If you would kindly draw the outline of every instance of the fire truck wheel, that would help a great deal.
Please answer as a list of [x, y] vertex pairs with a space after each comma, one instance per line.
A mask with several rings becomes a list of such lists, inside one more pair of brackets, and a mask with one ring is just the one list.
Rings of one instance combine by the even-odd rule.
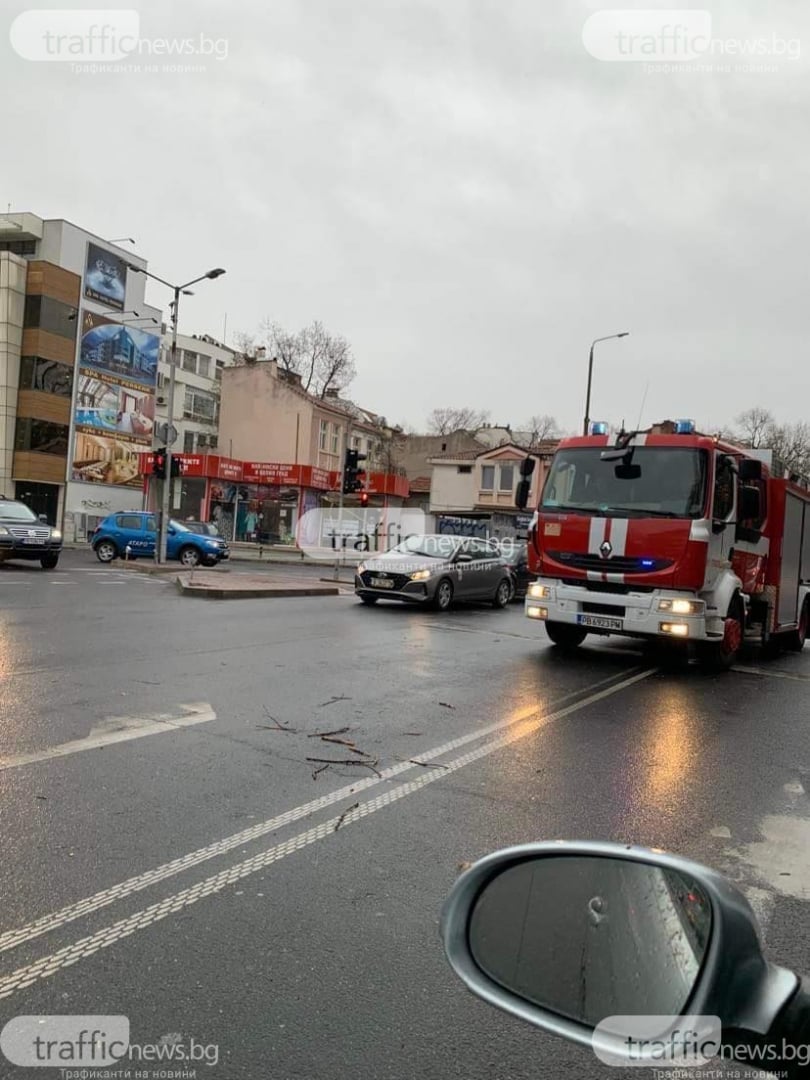
[[797, 630], [790, 633], [787, 638], [787, 647], [794, 651], [802, 651], [804, 647], [807, 636], [808, 626], [808, 621], [810, 618], [810, 608], [805, 600], [800, 616], [799, 623]]
[[571, 650], [577, 648], [584, 640], [588, 632], [577, 626], [552, 621], [545, 623], [546, 632], [553, 644], [563, 650]]
[[737, 661], [743, 642], [743, 608], [738, 596], [730, 604], [728, 615], [724, 622], [724, 636], [721, 642], [703, 643], [699, 651], [699, 660], [703, 669], [709, 672], [715, 672], [727, 670]]

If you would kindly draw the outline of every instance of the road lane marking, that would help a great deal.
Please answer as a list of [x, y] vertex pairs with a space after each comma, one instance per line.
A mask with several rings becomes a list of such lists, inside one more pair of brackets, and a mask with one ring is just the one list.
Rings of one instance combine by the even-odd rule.
[[142, 717], [110, 717], [92, 730], [87, 737], [71, 741], [40, 751], [0, 757], [0, 771], [45, 761], [144, 737], [168, 732], [216, 719], [216, 714], [208, 703], [197, 703], [179, 706], [184, 715], [158, 714]]
[[[353, 809], [350, 817], [342, 813], [287, 840], [234, 865], [152, 905], [13, 972], [0, 979], [0, 1000], [81, 960], [227, 887], [318, 841], [335, 835], [338, 825], [341, 832], [374, 813], [481, 759], [534, 733], [545, 725], [568, 716], [634, 685], [654, 674], [657, 669], [651, 668], [552, 713], [537, 716], [539, 709], [527, 710], [529, 717], [514, 720], [506, 731], [452, 761], [445, 763], [387, 791]], [[409, 769], [413, 763], [403, 763]], [[353, 785], [353, 795], [359, 785]]]
[[805, 682], [810, 682], [810, 675], [803, 675], [754, 667], [735, 665], [732, 670], [739, 673], [751, 674], [786, 680]]
[[[381, 770], [380, 776], [361, 779], [267, 820], [110, 887], [82, 900], [41, 917], [28, 925], [0, 934], [0, 952], [6, 951], [209, 860], [278, 830], [359, 793], [386, 782], [417, 767], [408, 760]], [[615, 683], [616, 676], [612, 675], [586, 687], [587, 697], [560, 711], [561, 703], [583, 692], [579, 689], [564, 695], [550, 706], [555, 710], [540, 718], [540, 722], [548, 722], [566, 715], [572, 710], [597, 701], [646, 677], [656, 669], [650, 669]], [[494, 734], [505, 731], [541, 713], [541, 707], [528, 707], [507, 720], [495, 723], [464, 735], [422, 753], [422, 759], [431, 760]], [[602, 690], [609, 683], [614, 684]]]

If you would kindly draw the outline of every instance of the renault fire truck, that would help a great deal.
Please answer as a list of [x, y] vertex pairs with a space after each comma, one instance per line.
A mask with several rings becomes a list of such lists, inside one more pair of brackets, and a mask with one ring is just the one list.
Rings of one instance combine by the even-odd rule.
[[[693, 421], [681, 420], [611, 436], [605, 423], [591, 424], [589, 435], [562, 440], [555, 453], [528, 534], [529, 566], [535, 577], [524, 600], [526, 616], [543, 622], [551, 642], [566, 650], [579, 646], [588, 634], [614, 634], [678, 643], [676, 651], [694, 653], [710, 669], [730, 668], [744, 643], [756, 642], [770, 650], [803, 648], [810, 616], [810, 484], [771, 464], [769, 453], [742, 449], [717, 437], [697, 433]], [[527, 505], [534, 460], [525, 460], [516, 501], [521, 509]]]

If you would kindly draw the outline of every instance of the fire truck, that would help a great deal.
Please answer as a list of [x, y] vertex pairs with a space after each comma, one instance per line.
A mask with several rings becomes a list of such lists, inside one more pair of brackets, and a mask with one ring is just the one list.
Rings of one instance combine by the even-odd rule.
[[[610, 434], [606, 423], [592, 423], [587, 436], [563, 439], [555, 453], [528, 532], [529, 567], [535, 578], [526, 592], [525, 615], [544, 623], [549, 639], [563, 650], [575, 649], [590, 634], [615, 634], [669, 643], [678, 655], [694, 655], [712, 671], [733, 666], [745, 644], [757, 643], [770, 652], [803, 648], [810, 618], [810, 485], [800, 477], [786, 475], [767, 452], [742, 449], [718, 437], [698, 433], [692, 421], [678, 419], [643, 430]], [[516, 505], [526, 509], [535, 461], [523, 461]]]

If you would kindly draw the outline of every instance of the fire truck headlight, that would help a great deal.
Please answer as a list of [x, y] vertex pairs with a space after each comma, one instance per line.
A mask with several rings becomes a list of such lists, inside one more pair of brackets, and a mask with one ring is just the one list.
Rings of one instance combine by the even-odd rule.
[[658, 611], [667, 612], [678, 615], [702, 615], [705, 610], [705, 602], [701, 600], [692, 600], [684, 598], [665, 598], [658, 601]]
[[689, 633], [689, 628], [687, 623], [663, 622], [659, 624], [659, 629], [661, 633], [678, 637], [687, 637]]
[[551, 598], [552, 590], [550, 586], [538, 582], [534, 582], [528, 585], [527, 594], [530, 599], [547, 599]]
[[547, 619], [548, 615], [548, 610], [547, 608], [534, 605], [528, 605], [527, 608], [526, 613], [529, 618], [538, 619]]

